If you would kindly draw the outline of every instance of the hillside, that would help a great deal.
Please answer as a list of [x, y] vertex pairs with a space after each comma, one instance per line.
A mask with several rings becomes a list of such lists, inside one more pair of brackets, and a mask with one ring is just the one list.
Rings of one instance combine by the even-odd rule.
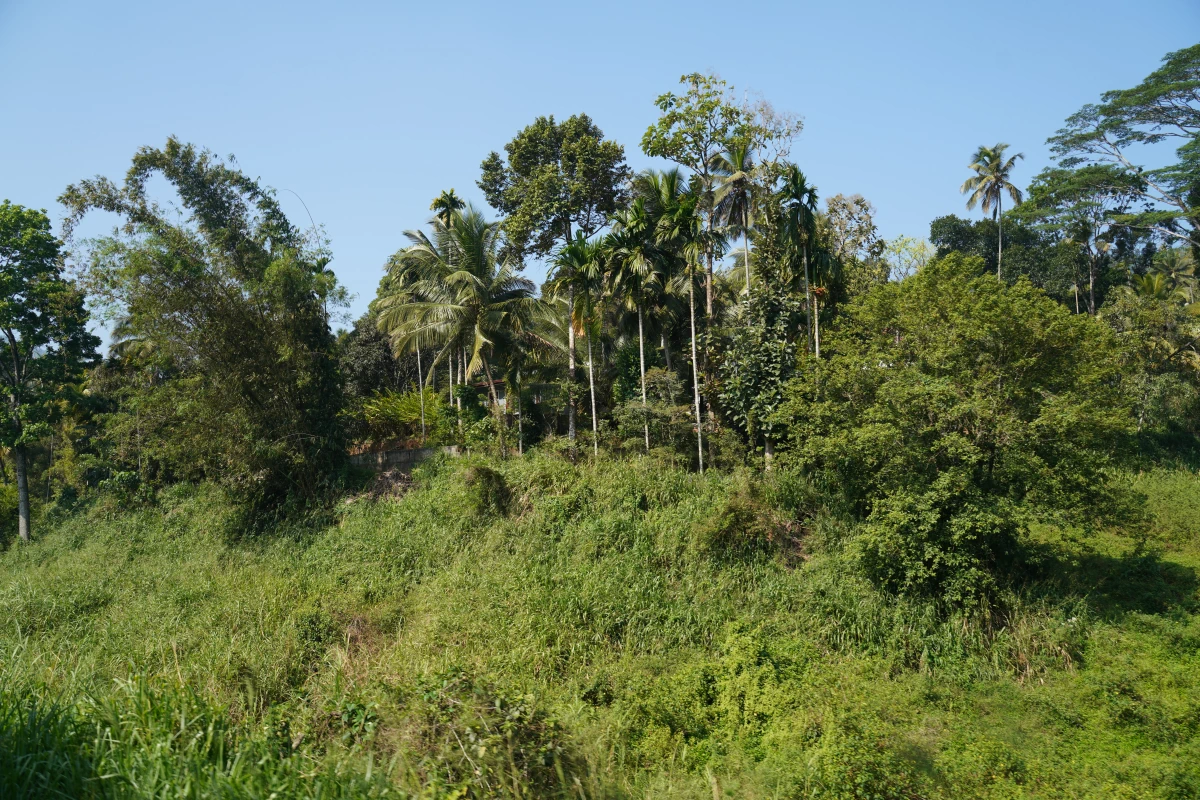
[[644, 458], [579, 467], [537, 454], [504, 462], [458, 460], [428, 464], [409, 488], [345, 500], [332, 518], [257, 535], [242, 532], [218, 488], [174, 486], [142, 510], [122, 511], [104, 498], [46, 523], [38, 542], [0, 552], [0, 784], [3, 797], [580, 797], [729, 798], [1194, 797], [1200, 794], [1200, 481], [1192, 472], [1161, 469], [1125, 479], [1148, 498], [1149, 523], [1140, 533], [1034, 528], [1040, 578], [1004, 592], [1002, 611], [984, 618], [882, 596], [850, 568], [849, 526], [793, 478], [687, 473]]

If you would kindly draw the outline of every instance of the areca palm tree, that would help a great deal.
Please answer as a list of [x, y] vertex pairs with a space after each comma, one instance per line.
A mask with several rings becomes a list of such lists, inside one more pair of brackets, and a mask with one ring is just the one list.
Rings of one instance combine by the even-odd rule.
[[[531, 324], [538, 303], [533, 283], [517, 273], [515, 265], [500, 258], [500, 224], [486, 221], [480, 212], [468, 205], [463, 212], [452, 217], [449, 226], [435, 226], [435, 240], [420, 231], [405, 232], [412, 245], [397, 253], [390, 268], [395, 277], [406, 279], [409, 289], [384, 299], [380, 304], [379, 328], [392, 338], [393, 346], [400, 351], [423, 339], [441, 347], [430, 368], [454, 356], [456, 346], [464, 346], [468, 353], [464, 379], [483, 371], [498, 418], [500, 409], [491, 367]], [[453, 253], [453, 264], [447, 256]]]
[[809, 185], [806, 177], [796, 165], [792, 164], [786, 169], [778, 195], [785, 214], [784, 237], [787, 244], [788, 256], [793, 263], [798, 258], [802, 261], [808, 323], [807, 348], [811, 350], [813, 343], [813, 329], [814, 307], [809, 270], [809, 254], [816, 234], [817, 206], [818, 199], [816, 187]]
[[603, 287], [603, 249], [600, 243], [589, 241], [581, 230], [574, 238], [555, 255], [546, 289], [550, 296], [565, 299], [567, 305], [568, 329], [567, 351], [570, 382], [568, 430], [573, 449], [576, 431], [573, 387], [575, 372], [575, 339], [577, 330], [582, 330], [585, 336], [587, 349], [587, 363], [593, 436], [594, 454], [598, 456], [598, 429], [592, 345], [592, 328], [595, 321], [595, 306]]
[[656, 226], [656, 238], [660, 246], [670, 249], [682, 261], [683, 269], [676, 274], [675, 283], [684, 282], [687, 287], [688, 296], [693, 387], [693, 401], [696, 423], [699, 472], [704, 472], [703, 442], [695, 304], [695, 281], [705, 279], [700, 263], [704, 254], [721, 249], [723, 241], [719, 233], [706, 231], [699, 210], [700, 198], [696, 193], [689, 192], [675, 197], [663, 209]]
[[431, 203], [430, 210], [435, 211], [435, 216], [443, 225], [448, 226], [455, 213], [461, 211], [465, 206], [464, 201], [456, 195], [455, 190], [452, 188], [443, 192]]
[[[452, 187], [450, 190], [444, 190], [431, 203], [430, 210], [435, 212], [434, 220], [443, 226], [448, 228], [455, 215], [459, 213], [465, 206], [464, 201], [458, 196]], [[459, 383], [464, 385], [466, 381], [465, 372], [462, 362], [463, 358], [461, 348], [452, 356], [449, 368], [450, 392], [453, 400], [454, 374], [455, 366], [454, 362], [458, 362]], [[458, 398], [456, 404], [460, 430], [462, 425], [461, 414], [461, 398]], [[453, 263], [453, 251], [448, 249], [446, 255], [448, 262]]]
[[980, 146], [972, 158], [969, 168], [976, 173], [961, 185], [960, 190], [963, 194], [968, 194], [967, 209], [972, 210], [979, 204], [984, 214], [992, 214], [998, 225], [998, 243], [997, 278], [1001, 277], [1002, 239], [1002, 198], [1006, 192], [1016, 205], [1022, 202], [1022, 193], [1009, 179], [1017, 159], [1023, 159], [1024, 155], [1020, 152], [1005, 160], [1005, 154], [1009, 145], [1005, 143], [999, 143], [992, 147]]
[[814, 353], [816, 358], [820, 359], [820, 309], [823, 302], [830, 292], [831, 286], [841, 278], [841, 264], [836, 255], [827, 247], [817, 246], [812, 249], [813, 297]]
[[751, 283], [751, 272], [748, 233], [751, 226], [752, 198], [752, 187], [755, 167], [752, 147], [747, 143], [738, 143], [731, 146], [725, 151], [714, 156], [711, 168], [717, 179], [716, 189], [714, 195], [715, 213], [726, 227], [741, 229], [743, 241], [747, 298], [749, 298]]
[[609, 274], [611, 292], [623, 305], [636, 311], [638, 325], [641, 396], [644, 418], [645, 447], [648, 454], [650, 447], [648, 421], [648, 406], [645, 376], [644, 311], [648, 296], [661, 285], [661, 255], [655, 245], [653, 222], [646, 208], [644, 198], [639, 197], [634, 200], [630, 207], [619, 212], [613, 217], [613, 230], [605, 239], [604, 246], [606, 257], [611, 267]]

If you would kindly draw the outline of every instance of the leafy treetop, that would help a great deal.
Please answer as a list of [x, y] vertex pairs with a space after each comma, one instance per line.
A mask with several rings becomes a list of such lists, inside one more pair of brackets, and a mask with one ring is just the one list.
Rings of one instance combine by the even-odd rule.
[[507, 160], [497, 152], [491, 152], [481, 165], [482, 175], [478, 183], [490, 205], [506, 215], [504, 230], [510, 247], [519, 256], [549, 254], [558, 243], [565, 244], [572, 238], [574, 227], [589, 236], [599, 230], [627, 199], [625, 186], [630, 174], [621, 144], [604, 139], [603, 133], [586, 114], [579, 114], [559, 123], [551, 116], [538, 118], [505, 146]]

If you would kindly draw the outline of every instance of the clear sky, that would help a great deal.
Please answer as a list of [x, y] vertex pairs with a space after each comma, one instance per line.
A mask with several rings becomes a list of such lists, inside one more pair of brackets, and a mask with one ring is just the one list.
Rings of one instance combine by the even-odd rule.
[[308, 225], [298, 194], [332, 240], [334, 270], [356, 296], [350, 313], [366, 310], [387, 256], [402, 244], [402, 230], [424, 224], [431, 199], [447, 187], [483, 206], [476, 184], [481, 160], [538, 115], [588, 112], [608, 136], [624, 144], [633, 168], [653, 165], [638, 149], [641, 134], [657, 115], [652, 101], [692, 71], [711, 71], [804, 117], [805, 127], [792, 153], [824, 196], [858, 192], [874, 203], [882, 234], [926, 236], [931, 218], [965, 211], [958, 189], [975, 146], [1004, 141], [1028, 156], [1015, 175], [1022, 185], [1049, 162], [1045, 140], [1073, 112], [1104, 90], [1132, 86], [1157, 66], [1164, 53], [1200, 41], [1200, 0], [1020, 0], [999, 4], [879, 0], [872, 2], [518, 2], [401, 3], [339, 2], [0, 0], [0, 196], [62, 216], [55, 199], [69, 182], [99, 174], [121, 179], [137, 146], [163, 144], [169, 135], [236, 157], [245, 171], [280, 190], [280, 200], [295, 223]]

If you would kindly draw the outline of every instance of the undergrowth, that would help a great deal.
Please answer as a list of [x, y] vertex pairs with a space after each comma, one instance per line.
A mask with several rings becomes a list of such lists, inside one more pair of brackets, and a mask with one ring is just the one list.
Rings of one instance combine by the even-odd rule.
[[1028, 545], [1042, 554], [1038, 573], [986, 606], [958, 609], [883, 595], [863, 579], [854, 559], [855, 526], [792, 475], [690, 474], [646, 459], [573, 466], [560, 458], [537, 454], [504, 462], [465, 459], [428, 464], [400, 496], [348, 498], [330, 525], [292, 526], [285, 535], [247, 536], [215, 487], [174, 487], [149, 507], [120, 512], [100, 503], [63, 517], [37, 542], [0, 553], [0, 797], [652, 797], [656, 798], [1193, 797], [1200, 793], [1200, 630], [1195, 569], [1200, 565], [1200, 481], [1187, 471], [1157, 470], [1127, 477], [1147, 499], [1148, 523], [1134, 535], [1037, 528]]

